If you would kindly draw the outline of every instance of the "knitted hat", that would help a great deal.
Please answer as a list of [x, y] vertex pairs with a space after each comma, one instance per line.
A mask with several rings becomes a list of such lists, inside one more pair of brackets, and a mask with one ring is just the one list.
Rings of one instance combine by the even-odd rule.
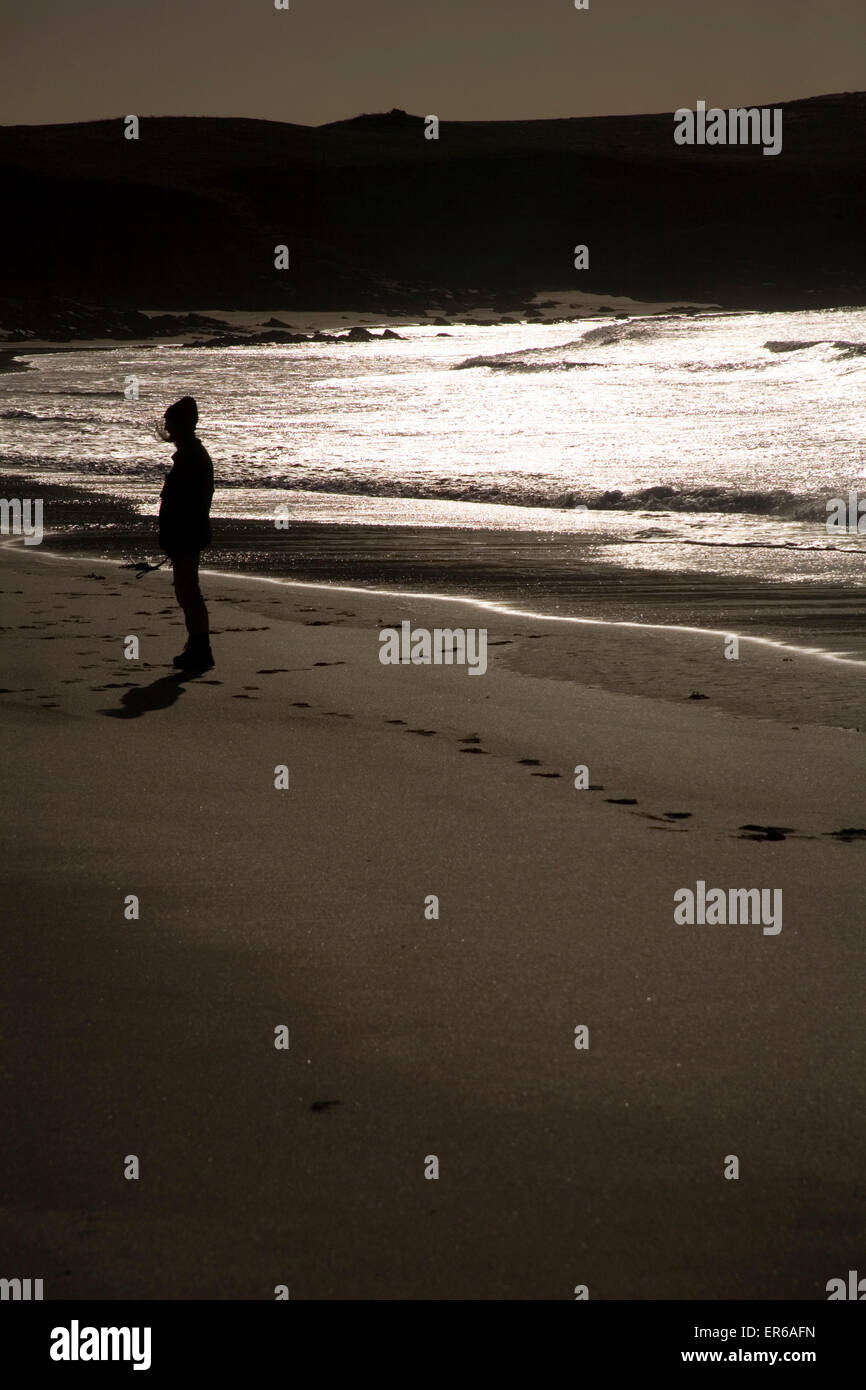
[[167, 428], [179, 433], [194, 433], [198, 420], [198, 411], [195, 399], [189, 396], [185, 396], [169, 407], [165, 412], [164, 419]]

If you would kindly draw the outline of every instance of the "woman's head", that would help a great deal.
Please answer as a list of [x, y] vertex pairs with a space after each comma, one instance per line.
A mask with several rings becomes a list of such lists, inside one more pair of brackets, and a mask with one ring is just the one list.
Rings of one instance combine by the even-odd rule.
[[178, 443], [194, 437], [198, 418], [198, 411], [196, 402], [193, 397], [186, 396], [177, 401], [166, 410], [163, 421], [165, 435], [168, 440]]

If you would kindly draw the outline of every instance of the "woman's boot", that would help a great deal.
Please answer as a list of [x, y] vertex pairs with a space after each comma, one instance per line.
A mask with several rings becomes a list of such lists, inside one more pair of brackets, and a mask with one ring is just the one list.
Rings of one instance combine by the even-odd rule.
[[174, 659], [174, 665], [182, 670], [190, 672], [199, 672], [210, 669], [215, 665], [210, 645], [209, 635], [190, 635], [184, 652]]

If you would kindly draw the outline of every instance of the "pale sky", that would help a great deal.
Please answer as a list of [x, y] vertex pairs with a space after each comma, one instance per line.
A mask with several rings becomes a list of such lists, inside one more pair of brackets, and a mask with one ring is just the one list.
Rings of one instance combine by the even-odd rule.
[[591, 0], [588, 11], [576, 11], [573, 0], [290, 0], [290, 10], [276, 10], [273, 0], [0, 0], [3, 81], [0, 85], [0, 124], [32, 124], [138, 115], [209, 115], [257, 117], [312, 125], [394, 107], [447, 120], [516, 119], [671, 111], [703, 99], [711, 105], [765, 104], [825, 93], [866, 89], [866, 0]]

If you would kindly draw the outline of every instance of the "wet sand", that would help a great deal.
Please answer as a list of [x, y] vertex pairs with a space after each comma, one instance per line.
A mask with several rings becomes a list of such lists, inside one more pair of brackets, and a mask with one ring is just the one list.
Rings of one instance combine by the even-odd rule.
[[[468, 527], [367, 525], [292, 520], [287, 530], [275, 529], [272, 519], [252, 520], [219, 517], [214, 522], [215, 544], [205, 557], [209, 568], [238, 574], [463, 597], [548, 616], [696, 628], [746, 634], [801, 648], [812, 648], [866, 663], [866, 587], [859, 581], [860, 556], [849, 556], [852, 579], [830, 583], [793, 574], [788, 582], [748, 575], [652, 569], [611, 562], [611, 554], [623, 548], [587, 534], [505, 530], [480, 530]], [[110, 493], [40, 482], [45, 530], [42, 552], [136, 562], [163, 558], [155, 537], [155, 519]], [[33, 481], [8, 473], [0, 475], [0, 496], [29, 496]], [[797, 551], [790, 551], [792, 566], [799, 563]]]
[[[728, 661], [721, 636], [523, 618], [450, 600], [389, 596], [227, 575], [206, 577], [218, 667], [201, 678], [177, 678], [169, 662], [183, 640], [165, 571], [137, 580], [113, 564], [5, 546], [0, 552], [4, 626], [0, 703], [5, 787], [3, 997], [2, 1239], [9, 1268], [45, 1279], [45, 1298], [271, 1298], [280, 1283], [296, 1298], [570, 1299], [581, 1283], [593, 1298], [824, 1298], [826, 1281], [858, 1265], [865, 1209], [860, 1177], [864, 1100], [861, 985], [865, 951], [853, 886], [863, 874], [865, 749], [857, 712], [861, 669], [746, 640]], [[482, 677], [458, 667], [382, 666], [377, 628], [407, 619], [415, 626], [486, 626], [490, 666]], [[673, 893], [700, 880], [709, 886], [782, 888], [783, 928], [675, 924]], [[123, 659], [127, 636], [139, 636], [140, 660]], [[139, 1157], [140, 1179], [123, 1179], [128, 1155]], [[276, 766], [289, 767], [289, 790], [274, 789]], [[124, 918], [128, 894], [140, 898], [139, 920]], [[278, 1026], [290, 1028], [289, 1050], [273, 1047]], [[587, 766], [589, 788], [574, 788], [574, 766]], [[739, 1180], [724, 1179], [729, 1155], [739, 1156]], [[589, 1028], [589, 1049], [574, 1048], [577, 1026]], [[429, 894], [439, 897], [439, 919], [424, 916]]]

